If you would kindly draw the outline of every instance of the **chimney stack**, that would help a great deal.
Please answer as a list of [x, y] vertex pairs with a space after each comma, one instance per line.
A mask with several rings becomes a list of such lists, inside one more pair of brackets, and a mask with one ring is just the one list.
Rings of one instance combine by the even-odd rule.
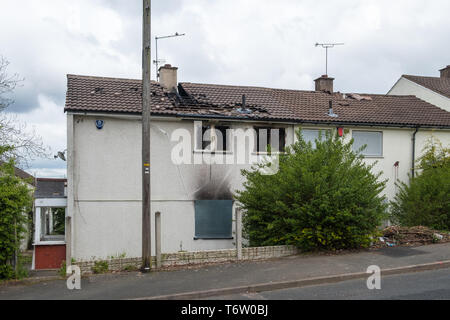
[[159, 79], [160, 85], [170, 92], [177, 91], [178, 82], [177, 79], [177, 72], [178, 68], [177, 67], [173, 67], [169, 64], [167, 64], [159, 68]]
[[445, 79], [450, 79], [450, 65], [449, 65], [445, 68], [440, 70], [441, 76], [442, 79], [447, 78]]
[[321, 77], [315, 80], [315, 90], [317, 91], [321, 91], [331, 93], [333, 93], [333, 86], [334, 78], [331, 78], [326, 75], [322, 75]]

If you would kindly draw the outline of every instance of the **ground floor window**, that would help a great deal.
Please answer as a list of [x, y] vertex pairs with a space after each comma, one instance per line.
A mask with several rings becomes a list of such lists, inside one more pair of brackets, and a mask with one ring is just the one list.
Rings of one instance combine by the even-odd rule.
[[233, 200], [197, 200], [195, 203], [195, 239], [232, 239], [232, 214]]

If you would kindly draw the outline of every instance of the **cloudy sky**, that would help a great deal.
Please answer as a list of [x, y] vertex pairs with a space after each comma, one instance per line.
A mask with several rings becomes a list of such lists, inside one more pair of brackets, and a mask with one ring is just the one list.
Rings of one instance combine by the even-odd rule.
[[[152, 33], [159, 36], [186, 32], [185, 37], [160, 41], [159, 56], [179, 69], [179, 81], [260, 86], [306, 90], [313, 90], [313, 80], [325, 72], [325, 52], [313, 45], [317, 42], [342, 42], [346, 45], [330, 51], [329, 74], [336, 78], [335, 88], [343, 92], [386, 93], [402, 74], [438, 75], [438, 70], [450, 63], [449, 20], [450, 0], [334, 0], [152, 0]], [[66, 87], [66, 74], [140, 78], [141, 71], [141, 18], [142, 0], [1, 0], [0, 25], [0, 54], [10, 61], [9, 73], [19, 73], [25, 80], [15, 93], [16, 103], [8, 109], [41, 135], [45, 143], [55, 152], [66, 148], [64, 103]], [[34, 162], [29, 171], [41, 177], [60, 177], [65, 175], [65, 162], [41, 159]]]

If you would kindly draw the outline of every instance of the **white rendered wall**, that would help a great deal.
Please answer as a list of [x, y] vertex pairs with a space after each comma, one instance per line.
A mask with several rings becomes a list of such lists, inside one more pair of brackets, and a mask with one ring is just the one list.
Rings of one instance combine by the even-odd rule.
[[[120, 119], [104, 117], [74, 116], [73, 142], [69, 142], [69, 165], [74, 166], [68, 171], [73, 173], [73, 183], [69, 182], [69, 189], [74, 193], [67, 198], [73, 200], [73, 205], [68, 204], [69, 215], [73, 216], [72, 255], [76, 260], [86, 260], [107, 258], [113, 256], [139, 257], [141, 253], [141, 127], [139, 119]], [[234, 240], [194, 240], [195, 213], [194, 208], [195, 192], [211, 180], [229, 185], [231, 190], [240, 189], [243, 181], [240, 171], [249, 165], [175, 165], [171, 160], [172, 148], [179, 142], [173, 142], [169, 139], [174, 131], [181, 128], [190, 132], [193, 137], [194, 127], [193, 121], [171, 121], [153, 120], [151, 132], [152, 136], [151, 163], [152, 177], [152, 227], [154, 231], [154, 212], [158, 211], [162, 212], [162, 253], [234, 248]], [[389, 179], [386, 192], [391, 200], [395, 194], [394, 177], [394, 162], [400, 161], [399, 178], [406, 182], [411, 169], [412, 139], [413, 129], [381, 129], [383, 133], [383, 157], [365, 160], [369, 162], [379, 160], [375, 170], [384, 172], [383, 178]], [[420, 131], [417, 135], [417, 154], [422, 149], [424, 141], [432, 133]], [[444, 144], [450, 145], [450, 132], [435, 132]], [[287, 144], [294, 142], [294, 126], [289, 124], [287, 132]], [[95, 119], [105, 120], [105, 126], [101, 131], [95, 127]], [[243, 129], [244, 124], [236, 123], [231, 127]], [[246, 124], [248, 128], [253, 124]]]

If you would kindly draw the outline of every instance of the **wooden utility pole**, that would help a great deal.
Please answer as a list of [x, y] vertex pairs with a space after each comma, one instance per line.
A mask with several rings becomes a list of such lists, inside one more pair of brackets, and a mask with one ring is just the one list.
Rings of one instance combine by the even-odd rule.
[[150, 170], [150, 131], [151, 99], [151, 12], [151, 0], [143, 0], [143, 69], [142, 74], [143, 78], [142, 109], [142, 190], [142, 271], [147, 272], [151, 271], [151, 224], [150, 220], [151, 206]]

